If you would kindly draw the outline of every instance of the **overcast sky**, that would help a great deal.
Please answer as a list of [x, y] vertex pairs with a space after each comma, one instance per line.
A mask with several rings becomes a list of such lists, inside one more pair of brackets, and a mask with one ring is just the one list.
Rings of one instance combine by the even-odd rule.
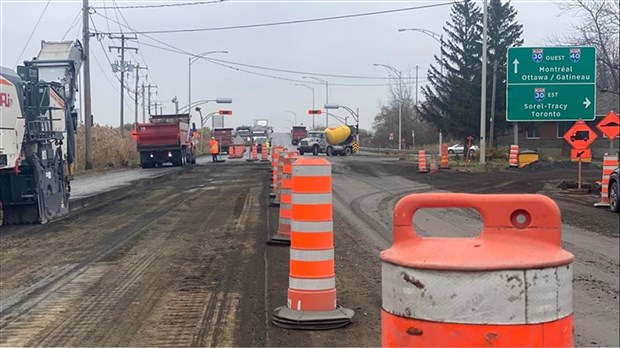
[[[420, 32], [398, 32], [398, 28], [423, 28], [440, 34], [450, 14], [451, 2], [445, 6], [364, 17], [258, 28], [150, 35], [155, 38], [182, 50], [195, 54], [215, 50], [228, 50], [229, 54], [214, 54], [209, 57], [245, 64], [311, 73], [373, 77], [388, 76], [387, 68], [373, 67], [373, 63], [388, 64], [415, 77], [415, 66], [419, 66], [419, 87], [426, 83], [425, 76], [434, 54], [439, 54], [439, 43]], [[98, 9], [91, 17], [99, 32], [120, 32], [118, 21], [139, 31], [220, 27], [317, 18], [447, 3], [442, 1], [231, 1], [191, 6], [138, 9]], [[224, 108], [233, 110], [233, 116], [226, 116], [225, 126], [251, 124], [253, 119], [266, 118], [277, 131], [286, 131], [294, 121], [311, 126], [313, 118], [306, 113], [312, 106], [312, 91], [289, 81], [238, 71], [199, 60], [192, 64], [192, 101], [228, 97], [234, 98], [233, 104], [220, 106], [212, 103], [201, 106], [204, 114]], [[0, 0], [1, 44], [0, 65], [14, 69], [16, 63], [37, 55], [41, 40], [60, 41], [66, 33], [65, 40], [81, 39], [81, 0], [68, 1], [52, 0], [28, 44], [28, 39], [47, 1], [18, 1]], [[158, 86], [157, 96], [164, 104], [164, 113], [174, 113], [173, 96], [178, 97], [180, 105], [188, 104], [188, 56], [138, 44], [163, 45], [138, 34], [139, 43], [129, 42], [132, 47], [140, 47], [140, 53], [126, 56], [126, 60], [148, 66], [149, 83]], [[102, 42], [91, 40], [92, 61], [91, 65], [93, 112], [96, 123], [117, 126], [119, 122], [119, 83], [107, 62], [119, 59], [116, 52], [108, 52], [108, 45], [119, 45], [118, 41], [103, 38]], [[330, 82], [329, 101], [360, 110], [360, 128], [370, 129], [380, 105], [387, 102], [387, 86], [337, 86], [341, 84], [373, 85], [386, 83], [380, 79], [358, 79], [317, 76]], [[573, 17], [562, 14], [553, 1], [511, 1], [518, 12], [517, 20], [524, 25], [525, 46], [542, 45], [551, 37], [568, 30]], [[314, 87], [316, 109], [321, 108], [325, 101], [326, 85], [307, 79], [302, 79], [303, 74], [290, 73], [239, 67], [257, 73], [299, 81]], [[92, 7], [169, 4], [175, 1], [108, 1], [90, 1]], [[126, 98], [125, 121], [132, 122], [134, 118], [133, 100]], [[316, 117], [316, 123], [325, 124], [325, 116]], [[133, 91], [134, 78], [130, 74], [128, 81]], [[336, 114], [343, 117], [349, 114], [339, 109]], [[186, 3], [192, 0], [183, 0], [176, 3]], [[330, 124], [338, 123], [331, 118]], [[115, 21], [106, 20], [102, 15]]]

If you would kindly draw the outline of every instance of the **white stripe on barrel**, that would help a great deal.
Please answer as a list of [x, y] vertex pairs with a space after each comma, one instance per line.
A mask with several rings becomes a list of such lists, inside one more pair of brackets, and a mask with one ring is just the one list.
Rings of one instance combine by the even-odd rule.
[[301, 261], [328, 261], [334, 259], [334, 249], [318, 250], [302, 250], [290, 248], [290, 260]]
[[292, 204], [332, 204], [332, 193], [307, 193], [309, 194], [303, 193], [293, 193], [291, 200]]
[[321, 290], [331, 290], [335, 289], [335, 275], [334, 277], [317, 279], [303, 279], [299, 278], [289, 277], [289, 289], [314, 291]]
[[292, 231], [302, 233], [314, 233], [333, 232], [333, 221], [315, 222], [309, 222], [293, 220], [291, 222], [291, 227]]

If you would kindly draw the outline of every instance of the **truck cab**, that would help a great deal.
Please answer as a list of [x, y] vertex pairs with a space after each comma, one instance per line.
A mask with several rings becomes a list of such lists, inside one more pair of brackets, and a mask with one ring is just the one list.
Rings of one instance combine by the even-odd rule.
[[325, 153], [325, 150], [328, 144], [325, 133], [322, 131], [309, 131], [307, 137], [302, 139], [299, 143], [298, 150], [301, 156], [307, 153], [311, 153], [316, 156], [320, 153]]

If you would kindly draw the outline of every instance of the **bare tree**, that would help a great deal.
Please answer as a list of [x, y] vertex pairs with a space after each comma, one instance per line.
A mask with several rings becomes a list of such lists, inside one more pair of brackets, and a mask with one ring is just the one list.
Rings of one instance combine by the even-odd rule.
[[619, 94], [620, 92], [619, 76], [620, 72], [619, 36], [620, 20], [620, 3], [616, 0], [572, 0], [559, 2], [557, 6], [566, 13], [570, 13], [580, 18], [581, 22], [572, 26], [572, 31], [565, 38], [560, 40], [563, 44], [576, 45], [591, 45], [597, 47], [597, 88]]

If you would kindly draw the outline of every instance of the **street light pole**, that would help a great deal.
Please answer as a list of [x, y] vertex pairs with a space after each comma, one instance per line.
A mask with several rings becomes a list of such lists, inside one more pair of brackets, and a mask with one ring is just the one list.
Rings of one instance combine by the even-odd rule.
[[483, 0], [483, 36], [482, 59], [481, 93], [481, 102], [480, 125], [480, 164], [485, 164], [486, 160], [486, 141], [485, 137], [486, 133], [486, 102], [487, 68], [487, 0]]
[[[294, 84], [297, 86], [301, 86], [310, 89], [312, 93], [312, 110], [315, 110], [315, 91], [313, 87], [303, 84]], [[313, 130], [315, 127], [315, 116], [313, 113], [312, 118], [313, 122], [312, 124]]]
[[[329, 86], [328, 81], [324, 80], [314, 77], [302, 76], [302, 78], [306, 79], [306, 78], [315, 80], [325, 84], [326, 88], [326, 100], [325, 104], [328, 104], [329, 102]], [[329, 117], [328, 109], [325, 109], [326, 115], [326, 122], [325, 126], [326, 128], [329, 127], [328, 122], [328, 115]]]
[[294, 115], [294, 125], [297, 125], [296, 117], [296, 113], [292, 111], [286, 110], [284, 111], [290, 113]]
[[[229, 52], [227, 51], [208, 51], [194, 56], [190, 56], [188, 59], [188, 105], [192, 105], [191, 96], [191, 89], [192, 85], [191, 74], [191, 65], [196, 61], [201, 58], [202, 58], [207, 55], [217, 53], [223, 53], [227, 54]], [[190, 113], [190, 118], [191, 116], [191, 107], [188, 112]]]
[[383, 64], [372, 64], [375, 66], [381, 66], [386, 68], [397, 74], [399, 78], [399, 106], [398, 129], [398, 150], [401, 151], [402, 149], [402, 98], [402, 75], [400, 71], [391, 66]]

